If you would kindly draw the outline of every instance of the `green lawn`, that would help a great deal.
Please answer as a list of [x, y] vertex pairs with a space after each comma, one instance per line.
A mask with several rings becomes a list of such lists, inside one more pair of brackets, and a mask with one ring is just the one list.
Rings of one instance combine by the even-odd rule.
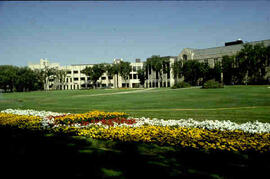
[[8, 108], [33, 109], [40, 110], [47, 110], [59, 112], [66, 112], [79, 113], [93, 110], [116, 111], [124, 111], [135, 117], [150, 117], [170, 119], [192, 118], [198, 120], [203, 120], [207, 119], [216, 120], [229, 120], [241, 123], [242, 122], [252, 121], [256, 120], [264, 122], [270, 122], [270, 88], [267, 86], [225, 86], [225, 89], [201, 89], [197, 88], [189, 89], [180, 89], [174, 90], [167, 88], [147, 90], [136, 93], [122, 93], [125, 92], [131, 92], [136, 91], [128, 89], [96, 90], [86, 90], [37, 92], [15, 93], [0, 94], [0, 110]]
[[[46, 134], [42, 132], [0, 126], [0, 138], [1, 144], [0, 153], [1, 161], [4, 165], [0, 176], [19, 177], [67, 177], [86, 176], [92, 178], [166, 178], [170, 177], [181, 178], [254, 178], [266, 177], [270, 167], [269, 162], [270, 152], [263, 153], [249, 152], [245, 153], [220, 151], [206, 151], [170, 146], [159, 146], [155, 144], [143, 143], [135, 143], [107, 140], [97, 140], [84, 137]], [[192, 118], [199, 120], [207, 119], [220, 120], [230, 120], [238, 122], [242, 122], [258, 120], [264, 122], [270, 122], [270, 89], [265, 86], [227, 86], [223, 89], [181, 89], [177, 90], [165, 89], [137, 90], [92, 90], [33, 92], [0, 94], [0, 110], [11, 108], [46, 110], [61, 112], [71, 112], [78, 113], [96, 109], [108, 111], [124, 111], [134, 116], [141, 116], [171, 119]]]

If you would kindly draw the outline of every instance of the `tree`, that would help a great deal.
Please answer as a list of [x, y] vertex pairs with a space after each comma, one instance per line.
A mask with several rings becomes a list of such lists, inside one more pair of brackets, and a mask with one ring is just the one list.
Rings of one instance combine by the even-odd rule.
[[145, 72], [146, 74], [145, 67], [143, 67], [143, 68], [138, 70], [137, 72], [139, 81], [140, 81], [140, 85], [144, 86], [144, 84], [146, 79], [146, 75]]
[[16, 78], [15, 85], [16, 91], [22, 92], [23, 91], [30, 91], [35, 90], [35, 85], [36, 81], [38, 81], [37, 77], [33, 71], [30, 68], [26, 67], [20, 67], [22, 68], [18, 68], [17, 74], [18, 78]]
[[191, 60], [184, 62], [183, 67], [183, 71], [184, 81], [190, 83], [192, 85], [197, 85], [198, 83], [198, 79], [202, 77], [203, 76], [202, 73], [202, 66], [200, 62], [194, 60]]
[[57, 70], [59, 69], [55, 70], [54, 83], [54, 89], [60, 89], [60, 86], [64, 84], [67, 73], [67, 71], [65, 70]]
[[5, 92], [10, 91], [10, 92], [17, 91], [21, 92], [22, 91], [29, 91], [38, 90], [42, 88], [42, 84], [39, 79], [39, 73], [36, 72], [27, 67], [19, 67], [8, 65], [2, 65], [4, 66], [0, 66], [0, 88], [5, 90]]
[[47, 66], [45, 66], [45, 68], [40, 70], [40, 79], [42, 79], [44, 87], [43, 86], [44, 90], [48, 90], [49, 88], [49, 78], [55, 78], [54, 75], [56, 75], [56, 69], [54, 68], [50, 68]]
[[119, 65], [120, 75], [125, 81], [126, 83], [126, 81], [129, 77], [130, 72], [132, 71], [132, 66], [131, 68], [130, 62], [126, 62], [120, 61]]
[[109, 86], [112, 86], [110, 85], [111, 83], [111, 79], [113, 78], [114, 72], [113, 65], [109, 64], [105, 64], [105, 67], [104, 67], [108, 77], [109, 82]]
[[155, 71], [156, 75], [156, 79], [160, 82], [164, 81], [163, 80], [163, 74], [168, 74], [170, 73], [169, 62], [169, 57], [161, 57], [157, 55], [154, 55], [149, 58], [147, 58], [146, 65], [147, 71], [146, 69], [147, 74], [149, 70], [150, 72], [152, 68]]
[[253, 45], [249, 44], [245, 44], [241, 50], [236, 54], [235, 61], [235, 69], [236, 67], [235, 74], [234, 74], [238, 84], [244, 84], [242, 83], [249, 84], [264, 84], [268, 81], [265, 78], [267, 71], [266, 69], [268, 65], [269, 67], [268, 59], [267, 50], [270, 47], [266, 47], [262, 44], [257, 44]]
[[233, 82], [233, 76], [235, 75], [234, 72], [234, 62], [235, 56], [227, 56], [227, 55], [222, 57], [222, 66], [223, 78], [223, 82], [228, 85], [231, 85]]
[[183, 74], [183, 64], [181, 60], [177, 61], [176, 60], [172, 66], [172, 69], [173, 73], [176, 83], [177, 83], [179, 78], [182, 78]]
[[1, 66], [0, 67], [0, 88], [4, 89], [5, 93], [6, 92], [8, 91], [13, 92], [15, 88], [15, 85], [17, 77], [18, 70], [19, 68], [14, 66], [8, 65], [3, 65]]
[[207, 62], [202, 63], [200, 64], [201, 74], [202, 79], [203, 77], [202, 83], [204, 83], [209, 80], [213, 78], [212, 70]]
[[95, 88], [96, 88], [98, 79], [102, 76], [105, 71], [105, 65], [103, 64], [96, 64], [94, 65], [92, 66], [94, 67], [86, 67], [83, 71], [82, 69], [82, 73], [84, 73], [87, 77], [88, 75], [91, 81], [92, 81]]
[[120, 64], [118, 63], [114, 64], [113, 64], [112, 68], [112, 72], [115, 76], [116, 74], [116, 88], [120, 87], [118, 85], [118, 79], [120, 71]]

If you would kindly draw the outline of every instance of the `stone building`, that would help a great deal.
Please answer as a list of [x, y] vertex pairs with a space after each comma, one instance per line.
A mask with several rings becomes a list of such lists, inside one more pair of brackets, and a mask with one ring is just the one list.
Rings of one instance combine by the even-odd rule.
[[[178, 60], [184, 60], [182, 61], [189, 60], [197, 60], [200, 62], [208, 62], [210, 66], [210, 67], [214, 67], [214, 65], [217, 61], [221, 61], [223, 56], [227, 55], [230, 56], [234, 55], [242, 49], [244, 44], [242, 40], [238, 39], [237, 41], [230, 42], [226, 42], [224, 46], [202, 49], [184, 48], [178, 56]], [[263, 43], [266, 46], [270, 46], [270, 40], [262, 40], [264, 41], [260, 41], [248, 42], [248, 44], [254, 45], [259, 43]]]
[[[150, 66], [145, 66], [146, 62], [142, 62], [138, 59], [131, 63], [132, 70], [129, 75], [129, 79], [125, 80], [120, 76], [114, 75], [111, 79], [105, 72], [98, 81], [98, 87], [109, 88], [125, 87], [130, 88], [136, 88], [140, 87], [140, 82], [138, 78], [137, 70], [144, 68], [145, 70], [146, 79], [144, 85], [147, 88], [151, 88], [170, 87], [174, 85], [176, 80], [183, 80], [183, 78], [179, 79], [175, 78], [173, 73], [172, 66], [176, 61], [196, 60], [200, 62], [207, 62], [212, 69], [218, 61], [221, 61], [223, 56], [227, 55], [229, 56], [234, 55], [242, 49], [244, 44], [242, 40], [239, 40], [231, 42], [226, 42], [224, 46], [202, 49], [184, 48], [178, 56], [174, 56], [160, 57], [163, 58], [167, 58], [168, 62], [162, 67], [170, 69], [166, 73], [163, 71], [159, 74]], [[82, 89], [90, 87], [92, 85], [89, 79], [85, 74], [81, 73], [82, 70], [89, 66], [92, 68], [93, 64], [77, 64], [65, 66], [62, 66], [58, 63], [50, 63], [48, 59], [40, 59], [40, 64], [29, 64], [30, 69], [34, 69], [55, 68], [61, 70], [67, 71], [67, 73], [63, 80], [56, 82], [52, 79], [48, 79], [48, 83], [46, 85], [46, 89], [54, 89], [67, 90]], [[270, 46], [270, 40], [264, 40], [262, 41], [247, 42], [252, 45], [262, 43], [266, 46]], [[114, 59], [113, 63], [119, 63], [124, 59]], [[269, 78], [270, 76], [270, 68], [268, 71]], [[222, 73], [221, 76], [222, 79]]]

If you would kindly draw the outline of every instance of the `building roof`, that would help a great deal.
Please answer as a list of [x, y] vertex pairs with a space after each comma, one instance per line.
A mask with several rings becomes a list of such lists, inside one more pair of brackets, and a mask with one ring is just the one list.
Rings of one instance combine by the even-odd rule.
[[[224, 46], [211, 48], [201, 49], [190, 49], [194, 54], [193, 59], [202, 59], [213, 58], [217, 58], [221, 57], [225, 55], [233, 55], [235, 54], [242, 49], [243, 45], [246, 44], [245, 42], [244, 44], [240, 44], [228, 46]], [[270, 38], [269, 40], [257, 41], [252, 42], [248, 42], [248, 44], [254, 45], [259, 43], [263, 43], [266, 46], [270, 46]]]

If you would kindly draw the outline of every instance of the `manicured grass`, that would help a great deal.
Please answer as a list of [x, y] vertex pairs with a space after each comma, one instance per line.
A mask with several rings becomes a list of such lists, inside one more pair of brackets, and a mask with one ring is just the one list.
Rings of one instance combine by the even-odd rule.
[[[96, 90], [55, 91], [44, 92], [46, 91], [34, 92], [1, 94], [0, 99], [0, 109], [13, 108], [27, 109], [46, 110], [60, 112], [66, 112], [79, 113], [91, 110], [118, 111], [126, 112], [135, 117], [150, 117], [170, 119], [192, 118], [198, 120], [203, 120], [207, 119], [216, 120], [229, 120], [240, 123], [244, 122], [257, 120], [263, 122], [270, 122], [270, 89], [265, 86], [226, 86], [222, 89], [178, 89], [174, 90], [166, 88], [141, 91], [137, 93], [123, 93], [121, 92], [135, 91], [130, 89]], [[119, 93], [113, 95], [110, 93]]]
[[[41, 131], [31, 131], [0, 126], [0, 136], [1, 146], [0, 150], [1, 160], [4, 166], [0, 175], [12, 177], [64, 177], [85, 176], [93, 178], [166, 178], [170, 177], [185, 178], [195, 177], [202, 178], [253, 178], [265, 177], [270, 169], [269, 160], [270, 152], [260, 153], [252, 152], [244, 153], [220, 151], [204, 151], [196, 149], [167, 146], [159, 146], [155, 144], [125, 142], [106, 140], [98, 140], [76, 136], [59, 136], [51, 134], [45, 134]], [[131, 92], [135, 90], [91, 90], [36, 92], [0, 94], [0, 110], [12, 108], [43, 110], [78, 113], [85, 112], [90, 110], [123, 111], [135, 116], [155, 117], [169, 119], [192, 118], [199, 120], [209, 119], [218, 120], [230, 120], [238, 123], [257, 120], [264, 122], [270, 122], [270, 89], [265, 86], [227, 86], [223, 89], [181, 89], [177, 90], [167, 89], [155, 89], [143, 91], [139, 90], [138, 93], [121, 93], [125, 92]]]

